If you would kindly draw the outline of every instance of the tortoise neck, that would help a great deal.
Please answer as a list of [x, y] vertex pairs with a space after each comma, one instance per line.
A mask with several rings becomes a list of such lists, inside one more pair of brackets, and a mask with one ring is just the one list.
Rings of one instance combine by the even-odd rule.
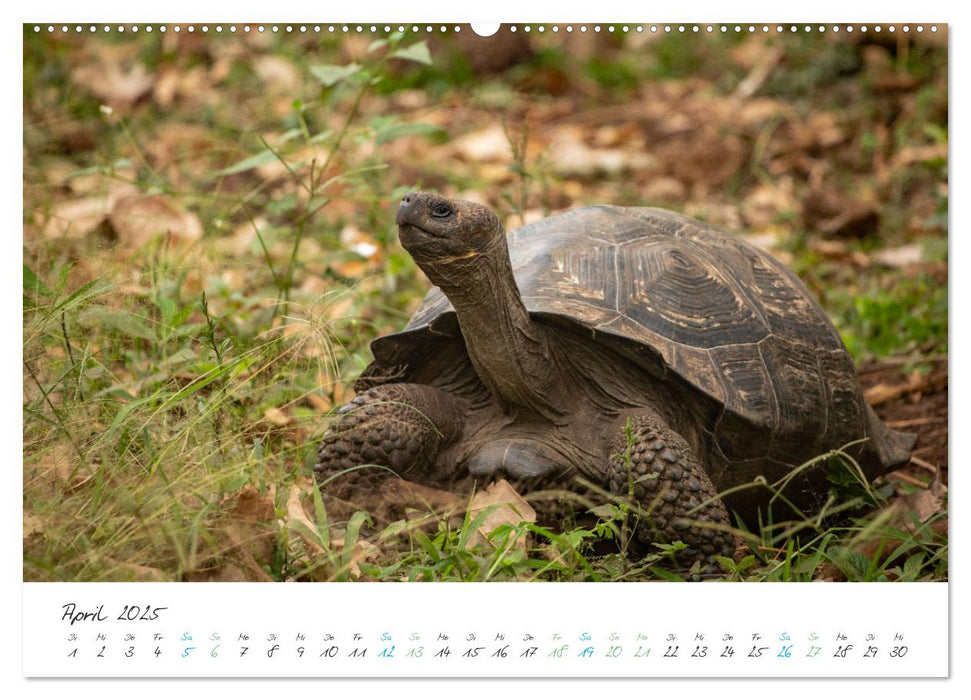
[[557, 377], [557, 366], [546, 329], [531, 319], [522, 299], [514, 276], [504, 236], [491, 250], [467, 259], [449, 261], [449, 275], [438, 284], [455, 308], [470, 359], [476, 372], [483, 383], [509, 411], [525, 409], [554, 422], [565, 414], [563, 403], [557, 399], [560, 383]]

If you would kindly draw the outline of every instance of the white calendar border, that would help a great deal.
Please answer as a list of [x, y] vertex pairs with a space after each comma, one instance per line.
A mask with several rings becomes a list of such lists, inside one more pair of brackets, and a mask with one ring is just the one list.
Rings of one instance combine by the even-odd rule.
[[24, 585], [24, 606], [32, 620], [24, 631], [25, 674], [31, 677], [173, 676], [182, 677], [578, 677], [719, 677], [946, 677], [948, 673], [948, 585], [895, 583], [710, 583], [680, 584], [656, 583], [300, 583], [272, 584], [30, 583]]

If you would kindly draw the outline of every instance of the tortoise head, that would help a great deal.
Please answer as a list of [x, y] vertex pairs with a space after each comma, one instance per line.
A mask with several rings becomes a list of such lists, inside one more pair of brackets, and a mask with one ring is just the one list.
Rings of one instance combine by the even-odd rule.
[[470, 262], [482, 256], [490, 256], [500, 243], [505, 243], [505, 234], [497, 215], [488, 207], [470, 201], [450, 199], [437, 194], [425, 192], [414, 192], [406, 195], [400, 203], [396, 219], [400, 242], [436, 285], [443, 275], [447, 278], [455, 274], [455, 268], [465, 268], [461, 261]]

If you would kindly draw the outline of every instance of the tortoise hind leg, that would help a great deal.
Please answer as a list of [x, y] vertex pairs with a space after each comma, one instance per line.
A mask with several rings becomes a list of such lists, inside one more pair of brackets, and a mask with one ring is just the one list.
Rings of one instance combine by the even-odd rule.
[[645, 547], [656, 542], [670, 543], [681, 541], [689, 547], [680, 553], [679, 559], [685, 562], [700, 560], [706, 564], [714, 564], [714, 555], [733, 557], [735, 546], [733, 537], [726, 529], [731, 524], [726, 508], [716, 496], [715, 488], [693, 451], [684, 439], [669, 428], [654, 413], [642, 412], [624, 418], [612, 442], [608, 460], [607, 485], [612, 494], [633, 494], [634, 501], [647, 522], [640, 522], [634, 534], [637, 543]]
[[424, 385], [401, 383], [376, 386], [357, 396], [339, 410], [338, 416], [323, 438], [314, 472], [322, 491], [343, 499], [376, 493], [387, 479], [399, 476], [409, 480], [433, 486], [447, 485], [452, 475], [437, 471], [440, 452], [461, 434], [462, 401], [436, 388]]

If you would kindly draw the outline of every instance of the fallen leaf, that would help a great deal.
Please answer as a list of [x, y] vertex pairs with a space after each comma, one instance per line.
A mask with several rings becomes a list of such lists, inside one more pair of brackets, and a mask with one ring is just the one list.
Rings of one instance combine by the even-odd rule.
[[36, 479], [42, 484], [55, 487], [66, 492], [74, 492], [92, 479], [96, 472], [97, 466], [92, 464], [80, 463], [80, 458], [71, 445], [64, 443], [58, 443], [34, 460], [25, 463], [25, 477], [32, 481]]
[[684, 184], [676, 178], [667, 176], [662, 176], [654, 178], [648, 178], [646, 183], [641, 190], [641, 197], [649, 202], [681, 202], [686, 196], [687, 190]]
[[264, 416], [271, 424], [278, 426], [285, 426], [290, 424], [293, 422], [293, 418], [289, 416], [280, 409], [276, 407], [269, 407], [264, 412]]
[[780, 62], [784, 54], [780, 46], [771, 46], [766, 50], [760, 52], [746, 77], [741, 81], [732, 96], [740, 100], [745, 100], [753, 96], [762, 86]]
[[897, 399], [909, 394], [928, 391], [935, 391], [947, 385], [947, 375], [925, 374], [915, 371], [903, 382], [890, 384], [886, 382], [881, 382], [865, 390], [864, 395], [865, 400], [872, 406], [877, 406]]
[[900, 149], [893, 157], [891, 161], [891, 168], [895, 170], [903, 169], [915, 163], [920, 163], [932, 161], [941, 161], [946, 162], [948, 157], [948, 143], [935, 143], [926, 145], [905, 147]]
[[[483, 511], [494, 506], [499, 506], [488, 515], [470, 540], [470, 544], [484, 544], [491, 543], [490, 536], [499, 527], [504, 524], [517, 525], [523, 522], [536, 522], [536, 512], [505, 479], [492, 483], [485, 491], [478, 492], [473, 498], [469, 508], [469, 519], [475, 519]], [[525, 548], [525, 535], [517, 543], [520, 548]]]
[[340, 242], [344, 248], [366, 259], [371, 259], [377, 256], [380, 249], [373, 237], [348, 223], [341, 231], [340, 236]]
[[880, 220], [880, 210], [874, 203], [857, 199], [851, 199], [833, 186], [821, 182], [815, 184], [803, 198], [801, 215], [806, 228], [831, 236], [842, 236], [860, 238], [871, 236], [877, 232]]
[[783, 233], [778, 230], [769, 230], [758, 234], [744, 235], [744, 240], [758, 248], [774, 254], [778, 256], [779, 245], [779, 241], [784, 239]]
[[511, 161], [513, 156], [508, 136], [500, 126], [494, 125], [482, 130], [465, 135], [455, 140], [452, 145], [452, 150], [466, 160], [472, 162], [494, 161], [505, 162]]
[[920, 523], [926, 522], [932, 517], [945, 511], [944, 501], [948, 489], [940, 480], [940, 472], [935, 473], [927, 487], [899, 497], [894, 504], [896, 512], [894, 522], [899, 528], [913, 532], [916, 528], [914, 517]]
[[583, 140], [582, 132], [574, 128], [564, 128], [558, 130], [552, 141], [549, 151], [549, 165], [554, 172], [563, 177], [592, 177], [600, 175], [610, 175], [615, 176], [625, 172], [647, 170], [655, 166], [655, 159], [648, 154], [629, 148], [596, 148], [588, 146]]
[[212, 88], [209, 72], [203, 66], [197, 66], [187, 70], [169, 69], [163, 69], [152, 91], [153, 100], [162, 108], [169, 108], [178, 100], [192, 103], [196, 103], [216, 100], [220, 93]]
[[203, 227], [197, 216], [181, 207], [177, 202], [163, 194], [129, 196], [116, 203], [109, 216], [110, 222], [122, 243], [134, 247], [139, 247], [163, 235], [175, 244], [193, 242], [203, 235]]
[[111, 202], [107, 197], [100, 196], [82, 198], [60, 203], [54, 206], [48, 219], [44, 225], [42, 231], [43, 236], [50, 238], [68, 238], [75, 239], [82, 238], [98, 228], [105, 220], [110, 210]]
[[387, 479], [380, 487], [381, 500], [395, 513], [402, 513], [410, 519], [422, 518], [432, 514], [443, 517], [447, 517], [461, 510], [467, 504], [467, 499], [455, 494], [401, 479]]
[[323, 413], [325, 413], [332, 408], [331, 402], [326, 398], [314, 393], [309, 393], [307, 398], [314, 408]]
[[900, 268], [916, 264], [922, 261], [923, 253], [923, 247], [919, 244], [915, 243], [893, 248], [886, 248], [876, 252], [871, 255], [871, 259], [875, 262], [889, 267]]
[[251, 64], [256, 74], [271, 93], [282, 93], [293, 94], [300, 86], [300, 74], [292, 62], [282, 57], [270, 54], [257, 55], [252, 61]]
[[102, 101], [116, 107], [126, 106], [132, 104], [151, 91], [157, 79], [154, 74], [150, 74], [141, 62], [137, 62], [124, 69], [119, 62], [105, 59], [80, 66], [72, 72], [73, 82], [85, 88]]
[[109, 557], [102, 557], [101, 560], [104, 564], [104, 569], [108, 571], [109, 580], [117, 581], [166, 582], [170, 580], [165, 575], [161, 569], [117, 560]]
[[29, 512], [24, 507], [22, 516], [23, 530], [22, 534], [24, 541], [36, 534], [42, 533], [45, 529], [44, 522], [39, 516]]
[[[287, 503], [287, 512], [282, 524], [286, 527], [293, 522], [301, 523], [309, 532], [317, 532], [317, 526], [309, 517], [301, 499], [310, 492], [310, 487], [303, 488], [295, 483], [291, 487]], [[313, 554], [318, 554], [324, 551], [319, 541], [312, 537], [304, 530], [300, 528], [294, 528], [294, 530], [305, 544], [310, 548]]]
[[761, 184], [757, 186], [753, 192], [746, 197], [740, 208], [741, 215], [747, 226], [754, 230], [762, 230], [778, 221], [784, 216], [799, 209], [791, 190], [791, 180], [787, 178], [771, 185]]
[[231, 511], [232, 518], [251, 522], [255, 522], [272, 520], [275, 516], [274, 500], [271, 492], [266, 495], [261, 495], [255, 487], [247, 484], [239, 493], [236, 498], [236, 505]]
[[273, 581], [263, 567], [271, 562], [276, 542], [273, 521], [276, 515], [272, 491], [266, 495], [261, 495], [253, 486], [247, 485], [238, 493], [231, 509], [223, 516], [215, 520], [207, 527], [215, 543], [214, 547], [197, 552], [194, 558], [195, 564], [187, 567], [185, 578], [189, 581]]
[[817, 227], [819, 231], [827, 235], [840, 236], [846, 236], [854, 238], [865, 238], [875, 235], [879, 227], [880, 215], [879, 211], [875, 206], [866, 204], [859, 204], [851, 206], [837, 216], [820, 222]]
[[360, 277], [368, 271], [369, 267], [365, 261], [359, 260], [348, 260], [346, 261], [335, 261], [330, 263], [329, 267], [343, 277], [350, 279]]

